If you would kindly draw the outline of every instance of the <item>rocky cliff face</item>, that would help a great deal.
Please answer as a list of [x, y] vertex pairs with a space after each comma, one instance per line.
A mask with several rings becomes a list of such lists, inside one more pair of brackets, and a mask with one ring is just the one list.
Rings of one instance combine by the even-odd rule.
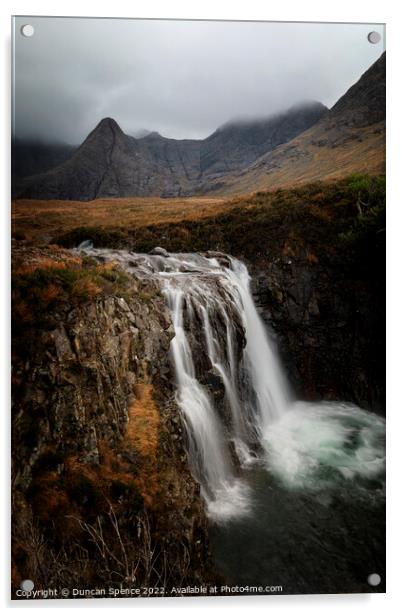
[[366, 280], [357, 280], [334, 267], [306, 262], [303, 257], [278, 258], [261, 268], [253, 266], [253, 291], [256, 303], [264, 320], [276, 334], [281, 357], [292, 385], [299, 397], [315, 400], [320, 399], [349, 400], [362, 407], [383, 414], [385, 409], [384, 336], [384, 307], [380, 290]]
[[[88, 263], [56, 249], [24, 249], [16, 250], [14, 309], [13, 375], [13, 579], [16, 586], [27, 576], [45, 587], [85, 587], [121, 583], [125, 586], [184, 584], [205, 581], [209, 559], [205, 517], [197, 485], [189, 472], [180, 418], [174, 397], [173, 380], [168, 353], [173, 330], [164, 300], [153, 283], [141, 282], [130, 276], [115, 283], [119, 270]], [[46, 302], [46, 315], [35, 315], [32, 302], [33, 276], [36, 281], [36, 303]], [[66, 297], [66, 281], [73, 277], [75, 282]], [[83, 284], [82, 271], [91, 296], [82, 294]], [[106, 275], [103, 288], [99, 276], [101, 271]], [[35, 319], [40, 319], [40, 327], [35, 327]]]

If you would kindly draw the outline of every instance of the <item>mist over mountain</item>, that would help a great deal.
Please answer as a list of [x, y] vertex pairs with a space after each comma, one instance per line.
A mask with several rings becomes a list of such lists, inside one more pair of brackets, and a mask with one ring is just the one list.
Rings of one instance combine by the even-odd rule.
[[291, 186], [309, 181], [340, 178], [352, 173], [385, 173], [385, 98], [386, 76], [386, 57], [385, 52], [316, 124], [293, 139], [273, 150], [264, 154], [243, 172], [235, 173], [212, 183], [204, 190], [224, 194], [236, 194], [285, 186]]
[[156, 132], [146, 132], [140, 137], [127, 136], [112, 118], [104, 118], [75, 151], [72, 147], [29, 149], [18, 146], [15, 150], [15, 169], [31, 172], [39, 168], [44, 172], [14, 182], [14, 195], [21, 198], [87, 200], [104, 197], [153, 196], [171, 197], [210, 193], [235, 194], [296, 184], [307, 181], [340, 177], [355, 172], [380, 173], [384, 172], [385, 98], [385, 52], [340, 99], [330, 111], [319, 102], [308, 102], [294, 106], [285, 112], [258, 119], [239, 119], [226, 123], [204, 140], [187, 139], [179, 140], [167, 138]]
[[47, 143], [38, 141], [15, 139], [12, 145], [12, 174], [13, 178], [20, 178], [41, 173], [49, 170], [61, 164], [70, 158], [77, 147], [72, 145], [61, 143]]
[[327, 110], [325, 106], [317, 102], [308, 102], [296, 106], [283, 113], [274, 115], [268, 118], [238, 120], [230, 122], [221, 127], [203, 142], [200, 161], [202, 175], [208, 175], [209, 178], [222, 175], [245, 168], [264, 153], [271, 151], [280, 144], [287, 142], [320, 119]]
[[139, 138], [126, 135], [112, 118], [104, 118], [69, 159], [51, 170], [25, 179], [16, 186], [16, 195], [27, 198], [92, 200], [99, 197], [160, 195], [164, 197], [195, 194], [203, 184], [228, 173], [244, 169], [262, 154], [272, 150], [279, 144], [284, 143], [315, 123], [326, 111], [325, 105], [315, 102], [309, 102], [292, 108], [284, 113], [261, 119], [236, 121], [225, 124], [205, 140], [178, 140], [166, 138], [153, 131]]

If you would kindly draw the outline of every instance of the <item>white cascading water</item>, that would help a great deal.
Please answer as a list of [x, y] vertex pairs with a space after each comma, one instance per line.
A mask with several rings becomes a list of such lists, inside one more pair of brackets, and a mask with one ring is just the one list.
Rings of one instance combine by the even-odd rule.
[[222, 517], [231, 517], [238, 511], [246, 511], [248, 507], [247, 489], [244, 484], [234, 477], [229, 455], [224, 437], [224, 430], [207, 389], [201, 385], [197, 379], [191, 350], [184, 327], [184, 290], [168, 278], [163, 287], [172, 315], [175, 332], [175, 336], [170, 344], [175, 368], [178, 391], [178, 402], [187, 431], [190, 463], [194, 474], [201, 484], [204, 498], [208, 504], [210, 514]]
[[[189, 461], [194, 475], [199, 482], [211, 517], [222, 520], [247, 514], [251, 511], [250, 492], [246, 482], [239, 477], [239, 466], [247, 466], [256, 461], [263, 464], [288, 489], [315, 489], [337, 485], [339, 479], [364, 479], [381, 476], [384, 468], [384, 420], [353, 405], [341, 403], [306, 403], [293, 400], [272, 341], [257, 311], [250, 289], [250, 279], [246, 266], [237, 259], [223, 255], [204, 256], [200, 254], [147, 255], [115, 250], [94, 249], [86, 242], [78, 248], [95, 257], [119, 262], [122, 267], [140, 277], [152, 277], [159, 282], [171, 312], [175, 335], [171, 343], [171, 351], [177, 382], [177, 400], [187, 433]], [[206, 380], [206, 372], [212, 372], [222, 385], [227, 413], [224, 421]], [[240, 464], [233, 464], [233, 448]], [[239, 335], [244, 340], [240, 348]]]
[[240, 296], [239, 310], [241, 311], [244, 328], [246, 332], [246, 344], [244, 352], [256, 396], [257, 407], [256, 412], [256, 419], [260, 433], [264, 433], [273, 420], [279, 419], [289, 406], [291, 399], [289, 388], [272, 344], [268, 337], [266, 329], [256, 309], [250, 289], [250, 278], [246, 266], [238, 260], [230, 258], [231, 268], [227, 270], [227, 274], [233, 285], [237, 290]]

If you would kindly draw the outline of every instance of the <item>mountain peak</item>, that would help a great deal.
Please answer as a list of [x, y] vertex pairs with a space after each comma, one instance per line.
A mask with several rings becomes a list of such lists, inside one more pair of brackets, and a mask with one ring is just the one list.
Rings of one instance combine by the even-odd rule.
[[[213, 192], [226, 195], [274, 188], [303, 182], [336, 177], [356, 172], [384, 173], [385, 57], [384, 53], [329, 111], [320, 103], [313, 101], [301, 101], [288, 110], [263, 118], [252, 118], [226, 124], [203, 140], [173, 140], [152, 132], [141, 139], [125, 135], [115, 120], [109, 117], [103, 118], [81, 145], [68, 160], [44, 173], [26, 178], [14, 192], [19, 198], [88, 200], [102, 197], [163, 195], [171, 197]], [[366, 156], [369, 147], [371, 156]]]
[[142, 138], [147, 139], [163, 139], [162, 135], [158, 132], [156, 131], [151, 131], [153, 132], [149, 132]]
[[140, 129], [132, 133], [130, 133], [130, 136], [134, 137], [136, 139], [142, 139], [146, 137], [150, 134], [151, 134], [151, 131], [147, 129]]
[[107, 127], [113, 128], [117, 128], [121, 130], [119, 126], [115, 120], [113, 118], [109, 117], [105, 117], [99, 122], [96, 128]]
[[112, 133], [122, 135], [124, 134], [122, 130], [118, 124], [114, 119], [109, 117], [105, 117], [98, 123], [92, 132], [92, 134], [96, 134], [100, 133], [103, 134]]
[[114, 142], [116, 138], [120, 141], [125, 139], [125, 135], [120, 127], [114, 119], [109, 117], [105, 117], [98, 123], [88, 136], [81, 146], [91, 144], [97, 147], [104, 147], [99, 144], [108, 144]]
[[296, 112], [306, 110], [316, 109], [321, 110], [324, 112], [329, 109], [321, 102], [316, 100], [309, 99], [305, 99], [298, 102], [292, 105], [286, 112]]

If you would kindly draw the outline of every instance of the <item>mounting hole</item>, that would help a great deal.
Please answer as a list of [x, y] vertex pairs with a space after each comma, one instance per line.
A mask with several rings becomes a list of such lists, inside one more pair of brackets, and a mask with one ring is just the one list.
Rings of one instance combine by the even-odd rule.
[[25, 37], [31, 37], [33, 36], [35, 31], [34, 28], [31, 24], [26, 24], [21, 27], [21, 34]]
[[376, 44], [380, 42], [381, 38], [381, 37], [380, 33], [376, 31], [373, 31], [369, 33], [367, 37], [369, 42], [372, 44]]
[[23, 591], [30, 592], [32, 591], [34, 587], [34, 583], [33, 581], [29, 579], [26, 579], [21, 582], [20, 587]]
[[374, 586], [378, 586], [381, 582], [381, 577], [380, 575], [376, 573], [373, 573], [369, 575], [367, 579], [369, 585]]

